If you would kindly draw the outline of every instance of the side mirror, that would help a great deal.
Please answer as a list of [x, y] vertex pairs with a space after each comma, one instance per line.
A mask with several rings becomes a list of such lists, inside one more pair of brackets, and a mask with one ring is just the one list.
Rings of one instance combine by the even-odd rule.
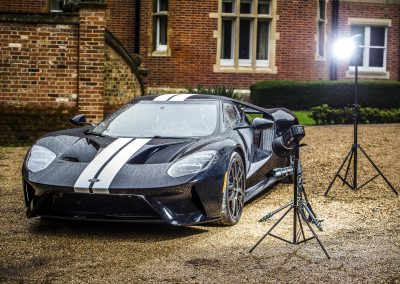
[[274, 124], [275, 123], [271, 120], [264, 118], [257, 117], [253, 119], [252, 124], [252, 128], [256, 130], [261, 130], [259, 131], [265, 130], [271, 128]]
[[78, 126], [89, 125], [95, 126], [95, 124], [90, 123], [86, 122], [86, 116], [84, 114], [81, 114], [77, 115], [71, 118], [70, 119], [69, 121], [73, 124]]

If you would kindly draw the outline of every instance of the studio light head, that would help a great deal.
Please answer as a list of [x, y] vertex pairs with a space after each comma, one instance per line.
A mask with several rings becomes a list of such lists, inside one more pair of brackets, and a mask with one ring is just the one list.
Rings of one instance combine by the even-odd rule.
[[293, 125], [290, 129], [281, 136], [277, 137], [273, 142], [273, 149], [276, 154], [281, 157], [288, 157], [294, 149], [294, 148], [299, 141], [303, 139], [305, 135], [305, 131], [303, 126], [301, 125]]
[[340, 38], [335, 42], [333, 44], [333, 50], [332, 50], [334, 57], [335, 57], [339, 60], [348, 60], [354, 55], [355, 55], [357, 47], [358, 47], [357, 40], [363, 36], [360, 34], [356, 34], [351, 37], [345, 38]]

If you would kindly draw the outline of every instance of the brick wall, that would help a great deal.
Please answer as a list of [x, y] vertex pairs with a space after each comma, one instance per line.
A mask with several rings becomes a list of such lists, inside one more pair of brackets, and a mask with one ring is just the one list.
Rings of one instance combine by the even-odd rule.
[[137, 97], [141, 95], [141, 87], [138, 78], [119, 54], [115, 50], [108, 46], [105, 47], [105, 70], [104, 87], [105, 91], [104, 102], [104, 110], [105, 114], [108, 114]]
[[[87, 0], [77, 5], [71, 5], [66, 13], [37, 13], [33, 6], [30, 13], [14, 13], [13, 6], [3, 14], [5, 3], [0, 1], [0, 29], [0, 134], [0, 142], [7, 138], [14, 139], [30, 139], [49, 131], [69, 126], [66, 117], [76, 113], [85, 113], [90, 121], [98, 122], [103, 118], [105, 104], [108, 112], [142, 93], [142, 83], [138, 67], [140, 59], [132, 55], [124, 48], [122, 43], [108, 32], [105, 38], [107, 4], [98, 0]], [[29, 0], [21, 0], [21, 6], [30, 4]], [[105, 45], [106, 38], [111, 46]], [[105, 102], [105, 88], [107, 93]]]
[[79, 101], [78, 105], [81, 112], [87, 114], [87, 115], [91, 121], [98, 122], [102, 119], [104, 114], [103, 110], [104, 104], [104, 66], [105, 62], [104, 53], [105, 43], [104, 39], [105, 19], [105, 10], [101, 8], [100, 9], [91, 8], [87, 9], [79, 9], [80, 24], [79, 37], [80, 41], [79, 48]]
[[78, 109], [75, 107], [66, 107], [65, 105], [55, 106], [47, 108], [35, 105], [11, 105], [0, 101], [0, 143], [31, 143], [41, 136], [49, 132], [73, 127], [69, 120], [69, 118], [78, 113]]
[[316, 42], [314, 38], [317, 31], [317, 1], [298, 1], [294, 0], [278, 1], [277, 6], [277, 14], [280, 18], [277, 22], [277, 31], [280, 36], [276, 43], [276, 63], [278, 70], [278, 74], [252, 73], [219, 73], [213, 72], [213, 66], [216, 62], [217, 48], [217, 39], [213, 37], [213, 31], [217, 30], [218, 18], [210, 18], [210, 13], [218, 12], [218, 0], [199, 1], [181, 0], [170, 0], [170, 27], [171, 31], [170, 38], [171, 56], [162, 57], [148, 56], [151, 51], [150, 38], [151, 11], [149, 1], [143, 2], [141, 6], [141, 45], [140, 54], [143, 58], [145, 67], [149, 68], [148, 86], [153, 87], [193, 87], [200, 84], [207, 86], [221, 85], [237, 88], [247, 88], [256, 81], [270, 79], [286, 79], [305, 80], [328, 79], [328, 66], [327, 61], [315, 61]]
[[60, 104], [66, 104], [70, 106], [75, 106], [77, 97], [78, 31], [77, 25], [67, 25], [39, 24], [35, 25], [19, 23], [0, 23], [0, 89], [1, 91], [0, 102], [7, 102], [16, 105], [33, 105], [46, 107], [51, 106], [56, 106]]
[[[317, 61], [315, 57], [317, 46], [315, 38], [317, 31], [317, 24], [316, 20], [318, 13], [317, 1], [304, 1], [291, 0], [287, 1], [278, 1], [277, 13], [279, 16], [277, 23], [277, 32], [281, 35], [277, 42], [276, 55], [277, 57], [276, 64], [278, 68], [278, 74], [273, 78], [276, 79], [309, 80], [328, 79], [327, 72], [328, 65], [326, 60]], [[271, 76], [265, 76], [264, 79], [272, 79]]]
[[[134, 50], [135, 24], [135, 0], [105, 0], [108, 7], [106, 14], [107, 20], [107, 29], [113, 33], [123, 44], [128, 51], [133, 52]], [[46, 13], [49, 11], [48, 2], [50, 0], [0, 0], [0, 12], [29, 13]]]
[[0, 0], [0, 11], [3, 12], [9, 12], [30, 13], [44, 13], [48, 11], [48, 0]]
[[108, 7], [107, 12], [107, 29], [114, 34], [129, 52], [134, 52], [135, 26], [135, 0], [107, 0]]
[[[353, 2], [340, 2], [340, 15], [339, 28], [341, 36], [348, 36], [350, 33], [350, 26], [348, 21], [348, 17], [355, 18], [391, 19], [392, 23], [391, 27], [388, 27], [387, 58], [387, 69], [390, 73], [390, 79], [396, 80], [400, 80], [400, 5], [386, 4], [359, 3]], [[347, 64], [340, 64], [338, 68], [338, 78], [345, 78], [345, 71], [347, 68]]]
[[0, 45], [1, 49], [0, 70], [1, 95], [0, 101], [21, 105], [33, 104], [45, 107], [56, 107], [60, 104], [65, 104], [72, 107], [77, 105], [81, 112], [86, 113], [90, 121], [99, 121], [103, 118], [104, 74], [104, 41], [105, 19], [105, 6], [97, 7], [90, 6], [79, 9], [78, 14], [61, 15], [49, 14], [38, 15], [20, 14], [2, 14], [0, 24]]

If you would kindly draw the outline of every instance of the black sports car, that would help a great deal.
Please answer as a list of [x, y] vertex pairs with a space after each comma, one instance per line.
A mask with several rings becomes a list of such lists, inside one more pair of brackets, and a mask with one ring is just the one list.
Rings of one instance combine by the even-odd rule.
[[186, 225], [214, 221], [229, 225], [237, 223], [240, 219], [244, 204], [280, 178], [275, 174], [277, 169], [287, 166], [290, 162], [288, 155], [277, 155], [272, 144], [298, 122], [295, 116], [287, 109], [266, 109], [228, 98], [208, 95], [167, 95], [139, 97], [107, 117], [97, 125], [88, 124], [83, 114], [70, 119], [75, 125], [87, 126], [51, 133], [41, 138], [30, 148], [23, 165], [23, 187], [28, 217], [39, 216], [57, 218], [98, 220], [163, 221], [175, 225]]

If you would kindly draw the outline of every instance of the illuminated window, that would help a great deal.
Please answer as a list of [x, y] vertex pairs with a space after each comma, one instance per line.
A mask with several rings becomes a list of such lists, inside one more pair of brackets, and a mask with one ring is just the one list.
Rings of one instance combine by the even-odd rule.
[[351, 25], [351, 34], [354, 35], [359, 34], [362, 36], [357, 38], [358, 51], [351, 61], [349, 66], [355, 66], [356, 63], [360, 68], [360, 70], [371, 71], [386, 71], [386, 62], [387, 40], [387, 27], [383, 26], [373, 26]]

